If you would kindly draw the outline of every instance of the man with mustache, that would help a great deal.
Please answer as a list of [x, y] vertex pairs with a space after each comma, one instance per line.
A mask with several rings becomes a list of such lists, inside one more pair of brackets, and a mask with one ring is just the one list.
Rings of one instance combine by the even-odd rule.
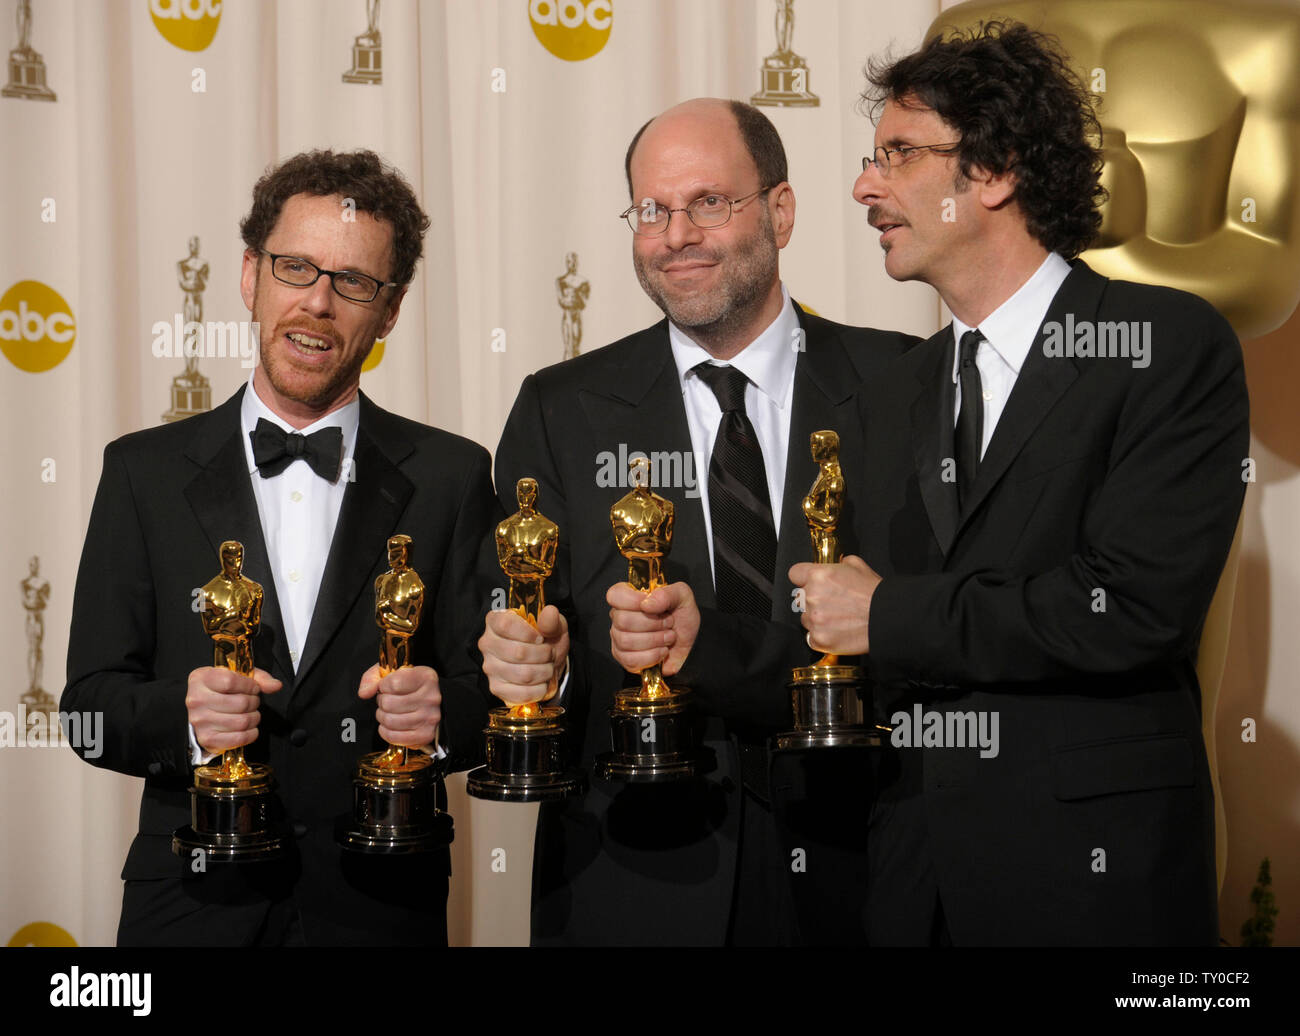
[[[104, 714], [106, 747], [95, 763], [145, 780], [139, 832], [127, 857], [119, 945], [446, 944], [447, 850], [406, 857], [342, 857], [334, 837], [334, 820], [352, 808], [351, 775], [359, 755], [390, 743], [431, 750], [451, 769], [470, 767], [480, 752], [488, 699], [468, 650], [474, 637], [473, 605], [462, 599], [481, 537], [499, 519], [486, 451], [468, 440], [385, 412], [359, 392], [360, 370], [376, 340], [391, 332], [420, 255], [428, 221], [406, 180], [371, 151], [295, 155], [261, 177], [244, 221], [241, 295], [260, 328], [260, 361], [247, 384], [212, 412], [126, 436], [108, 445], [78, 575], [63, 708]], [[171, 855], [171, 831], [188, 823], [192, 767], [242, 745], [251, 761], [271, 764], [289, 846], [276, 863], [195, 865]], [[214, 652], [191, 602], [219, 565], [217, 546], [228, 539], [243, 543], [242, 572], [265, 591], [251, 677], [203, 664]], [[410, 641], [411, 666], [379, 676], [373, 586], [388, 566], [387, 540], [400, 532], [413, 537], [410, 561], [425, 585], [424, 622]]]
[[[857, 402], [878, 367], [912, 341], [904, 335], [844, 327], [811, 315], [794, 303], [779, 279], [778, 256], [794, 230], [795, 202], [780, 138], [764, 114], [740, 102], [698, 98], [670, 109], [641, 128], [629, 147], [625, 167], [632, 204], [626, 211], [637, 279], [667, 317], [655, 326], [525, 379], [499, 443], [495, 480], [503, 503], [513, 508], [516, 479], [530, 476], [539, 482], [538, 508], [560, 527], [560, 549], [537, 631], [510, 611], [489, 612], [480, 644], [492, 692], [507, 703], [533, 700], [557, 677], [578, 762], [585, 768], [610, 744], [609, 707], [628, 674], [662, 661], [664, 677], [690, 688], [718, 767], [698, 779], [651, 785], [594, 782], [586, 796], [540, 808], [535, 852], [532, 927], [533, 944], [773, 945], [798, 941], [852, 941], [858, 922], [837, 926], [851, 912], [818, 896], [833, 888], [861, 888], [840, 876], [858, 863], [857, 845], [822, 844], [818, 828], [793, 847], [780, 817], [785, 799], [800, 796], [804, 770], [772, 767], [765, 741], [791, 724], [790, 706], [781, 689], [792, 667], [811, 661], [784, 573], [793, 561], [813, 556], [800, 501], [818, 471], [808, 451], [811, 432], [832, 427], [849, 446], [842, 459], [850, 487], [861, 481]], [[600, 477], [607, 459], [639, 451], [662, 460], [656, 490], [675, 505], [675, 528], [663, 587], [646, 596], [626, 584], [628, 564], [615, 548], [608, 514], [628, 485]], [[806, 870], [791, 869], [794, 849], [805, 852]], [[756, 650], [739, 649], [741, 632]]]
[[858, 510], [861, 555], [834, 566], [796, 565], [789, 575], [807, 591], [803, 623], [818, 649], [866, 656], [882, 720], [895, 728], [879, 764], [879, 794], [870, 818], [870, 941], [885, 945], [1217, 944], [1213, 808], [1195, 665], [1200, 632], [1238, 522], [1249, 442], [1248, 409], [1241, 350], [1229, 324], [1206, 301], [1184, 292], [1102, 278], [1078, 258], [1101, 227], [1100, 139], [1092, 100], [1053, 40], [1016, 23], [996, 23], [933, 36], [915, 55], [871, 66], [866, 99], [876, 120], [875, 147], [852, 191], [878, 230], [890, 276], [932, 284], [951, 311], [953, 323], [891, 365], [863, 417], [869, 507]]

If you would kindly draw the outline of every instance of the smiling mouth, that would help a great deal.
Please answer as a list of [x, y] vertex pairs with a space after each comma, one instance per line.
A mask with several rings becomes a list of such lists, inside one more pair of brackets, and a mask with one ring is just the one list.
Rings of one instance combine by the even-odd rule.
[[317, 355], [328, 351], [333, 347], [330, 343], [322, 338], [298, 332], [286, 334], [287, 339], [295, 344], [299, 351], [312, 355]]

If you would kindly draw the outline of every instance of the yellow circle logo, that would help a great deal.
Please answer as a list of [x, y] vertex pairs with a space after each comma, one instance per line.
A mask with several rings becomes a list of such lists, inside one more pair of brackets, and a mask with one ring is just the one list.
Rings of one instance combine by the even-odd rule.
[[43, 372], [56, 366], [66, 358], [75, 343], [76, 333], [75, 320], [66, 301], [54, 290], [39, 281], [25, 280], [16, 283], [0, 297], [0, 350], [19, 369], [33, 373]]
[[46, 922], [34, 922], [21, 927], [8, 941], [8, 947], [74, 947], [78, 945], [70, 934], [59, 926]]
[[189, 51], [201, 51], [208, 47], [214, 38], [219, 24], [224, 0], [149, 0], [150, 13], [154, 24], [164, 39], [181, 49]]
[[385, 348], [385, 339], [376, 340], [370, 353], [364, 362], [361, 369], [363, 373], [373, 370], [379, 366], [383, 359]]
[[603, 49], [609, 39], [612, 22], [612, 0], [529, 0], [529, 18], [535, 35], [545, 48], [555, 56], [568, 61], [580, 61], [591, 57]]

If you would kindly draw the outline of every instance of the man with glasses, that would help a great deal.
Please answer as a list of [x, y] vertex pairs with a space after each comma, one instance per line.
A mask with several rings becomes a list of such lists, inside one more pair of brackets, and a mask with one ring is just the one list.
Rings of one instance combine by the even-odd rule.
[[1095, 241], [1100, 224], [1102, 154], [1092, 100], [1053, 40], [1015, 23], [934, 35], [918, 53], [870, 69], [868, 92], [878, 145], [852, 191], [878, 232], [890, 276], [932, 284], [952, 312], [952, 324], [890, 366], [863, 417], [869, 507], [857, 512], [862, 554], [834, 566], [796, 565], [790, 577], [807, 591], [804, 624], [818, 649], [866, 656], [882, 720], [895, 728], [882, 754], [870, 832], [869, 931], [875, 945], [1217, 944], [1213, 805], [1195, 668], [1198, 639], [1241, 512], [1250, 429], [1241, 350], [1229, 324], [1207, 302], [1184, 292], [1102, 278], [1075, 256]]
[[[451, 769], [469, 767], [480, 752], [488, 699], [469, 651], [475, 632], [474, 607], [464, 597], [481, 537], [499, 520], [486, 450], [464, 439], [383, 411], [359, 392], [360, 370], [375, 341], [391, 332], [420, 255], [428, 220], [406, 181], [371, 152], [299, 154], [262, 176], [243, 224], [242, 296], [260, 330], [260, 361], [247, 384], [212, 412], [124, 437], [108, 445], [82, 557], [74, 604], [63, 708], [102, 712], [107, 736], [98, 764], [145, 780], [139, 830], [126, 861], [120, 945], [446, 944], [447, 851], [408, 857], [343, 857], [333, 835], [335, 820], [352, 808], [351, 774], [358, 757], [389, 742], [433, 751]], [[187, 824], [192, 767], [240, 745], [252, 760], [271, 764], [289, 852], [277, 863], [199, 865], [171, 854], [171, 831]], [[191, 603], [219, 565], [217, 546], [228, 539], [243, 543], [243, 573], [265, 590], [252, 677], [203, 664], [213, 650]], [[426, 587], [425, 621], [411, 640], [411, 666], [379, 677], [373, 586], [386, 567], [389, 536], [411, 535], [411, 563]]]
[[[854, 839], [865, 826], [865, 798], [854, 796], [861, 823], [840, 814], [836, 830], [850, 845], [817, 842], [827, 832], [817, 824], [793, 847], [777, 817], [786, 798], [803, 798], [799, 767], [772, 772], [765, 741], [792, 724], [786, 683], [791, 667], [811, 661], [785, 574], [792, 562], [812, 556], [801, 500], [817, 473], [808, 447], [813, 430], [839, 430], [848, 485], [861, 484], [857, 398], [878, 367], [912, 341], [904, 335], [843, 327], [813, 316], [794, 304], [779, 278], [778, 256], [794, 230], [795, 202], [780, 138], [764, 114], [740, 102], [700, 99], [674, 107], [640, 128], [624, 163], [632, 203], [625, 212], [635, 272], [667, 320], [610, 345], [525, 378], [499, 444], [495, 483], [508, 506], [520, 476], [538, 479], [540, 509], [561, 528], [560, 550], [538, 631], [509, 612], [489, 612], [480, 644], [492, 691], [505, 702], [532, 700], [557, 677], [581, 766], [610, 746], [608, 707], [630, 673], [662, 660], [664, 677], [690, 688], [718, 767], [699, 779], [653, 785], [598, 783], [582, 798], [541, 807], [535, 851], [532, 930], [534, 944], [760, 944], [852, 940], [860, 926], [852, 912], [817, 897], [831, 887], [861, 890], [861, 881], [839, 879], [861, 861]], [[675, 531], [665, 568], [668, 585], [647, 596], [632, 589], [609, 527], [610, 508], [628, 489], [599, 478], [603, 458], [639, 451], [656, 461], [656, 490], [675, 504]], [[756, 649], [739, 649], [741, 633]]]

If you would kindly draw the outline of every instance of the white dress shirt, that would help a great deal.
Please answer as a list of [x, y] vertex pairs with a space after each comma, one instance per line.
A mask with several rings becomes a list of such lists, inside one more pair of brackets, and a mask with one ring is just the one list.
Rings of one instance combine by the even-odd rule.
[[[359, 398], [302, 429], [295, 429], [273, 412], [258, 396], [251, 375], [240, 412], [241, 437], [291, 661], [296, 673], [316, 604], [337, 520], [349, 480], [359, 423]], [[262, 418], [287, 431], [307, 435], [329, 427], [339, 427], [343, 434], [343, 461], [339, 478], [332, 484], [316, 474], [304, 459], [296, 459], [274, 477], [262, 478], [254, 461], [250, 434]], [[199, 749], [192, 725], [189, 729], [193, 764], [206, 764], [216, 757]]]
[[[745, 410], [754, 428], [762, 452], [775, 531], [779, 535], [790, 430], [794, 377], [802, 336], [800, 325], [787, 289], [782, 285], [783, 307], [775, 319], [733, 359], [718, 366], [734, 366], [750, 379], [745, 391]], [[717, 361], [669, 321], [669, 339], [678, 373], [688, 422], [711, 565], [713, 549], [708, 490], [708, 468], [722, 414], [717, 398], [709, 385], [692, 370], [698, 363]]]
[[[983, 434], [980, 454], [982, 458], [1021, 370], [1054, 297], [1070, 271], [1070, 265], [1058, 254], [1050, 252], [1035, 273], [1009, 298], [981, 322], [978, 329], [983, 339], [977, 349], [976, 358], [983, 394]], [[961, 389], [958, 373], [959, 346], [962, 336], [972, 328], [953, 316], [952, 322], [954, 338], [952, 377], [956, 387], [953, 418], [955, 426], [961, 403]]]

